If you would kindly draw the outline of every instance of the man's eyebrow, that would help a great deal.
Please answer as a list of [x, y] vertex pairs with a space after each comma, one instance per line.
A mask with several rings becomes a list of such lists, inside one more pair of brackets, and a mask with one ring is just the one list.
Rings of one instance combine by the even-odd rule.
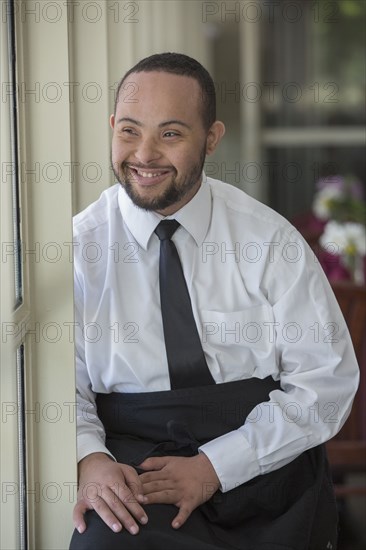
[[142, 126], [144, 125], [140, 122], [132, 118], [128, 117], [123, 117], [119, 119], [118, 118], [117, 124], [121, 123], [122, 122], [129, 122], [138, 126]]
[[[159, 124], [159, 128], [165, 127], [173, 124], [180, 125], [186, 128], [191, 129], [191, 126], [184, 122], [177, 119], [170, 119], [172, 120], [165, 121]], [[117, 124], [124, 122], [129, 122], [138, 126], [142, 127], [143, 125], [141, 122], [129, 117], [123, 117], [119, 119], [118, 118]]]
[[161, 123], [160, 122], [159, 127], [163, 127], [174, 124], [183, 126], [186, 128], [191, 129], [191, 126], [184, 122], [176, 119], [172, 119]]

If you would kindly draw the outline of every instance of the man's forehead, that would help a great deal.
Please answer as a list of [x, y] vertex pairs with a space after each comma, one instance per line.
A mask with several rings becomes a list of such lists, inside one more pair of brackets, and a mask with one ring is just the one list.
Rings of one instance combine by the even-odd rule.
[[186, 99], [190, 99], [196, 94], [200, 94], [200, 86], [196, 79], [190, 76], [173, 74], [162, 71], [145, 72], [131, 73], [126, 79], [121, 86], [120, 95], [124, 98], [128, 97], [132, 100], [134, 96], [148, 94], [159, 94], [163, 96], [172, 91], [176, 94], [190, 93], [191, 95]]
[[185, 115], [191, 117], [195, 107], [200, 109], [199, 101], [200, 97], [200, 87], [198, 83], [194, 78], [185, 76], [168, 73], [161, 71], [147, 72], [131, 73], [122, 84], [117, 105], [117, 115], [124, 116], [131, 116], [126, 113], [136, 113], [146, 105], [153, 110], [159, 109], [164, 118], [174, 118], [179, 115]]
[[193, 86], [198, 85], [197, 80], [192, 76], [164, 71], [165, 70], [154, 70], [150, 71], [144, 71], [134, 72], [129, 75], [125, 80], [125, 82], [134, 81], [146, 82], [147, 83], [152, 80], [161, 80], [181, 83], [185, 82], [189, 85]]

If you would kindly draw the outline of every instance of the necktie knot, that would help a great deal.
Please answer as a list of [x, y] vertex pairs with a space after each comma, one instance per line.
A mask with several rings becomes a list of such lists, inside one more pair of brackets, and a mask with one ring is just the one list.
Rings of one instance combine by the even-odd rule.
[[160, 240], [160, 241], [165, 240], [170, 240], [172, 236], [179, 226], [180, 225], [178, 221], [173, 219], [174, 220], [162, 220], [157, 227], [156, 226], [155, 232]]

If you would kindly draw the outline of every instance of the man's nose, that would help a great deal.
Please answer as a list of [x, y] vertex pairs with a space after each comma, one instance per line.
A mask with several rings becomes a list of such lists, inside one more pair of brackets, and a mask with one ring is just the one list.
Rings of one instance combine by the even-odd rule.
[[145, 138], [139, 142], [138, 146], [135, 152], [135, 156], [137, 160], [141, 163], [145, 165], [157, 160], [161, 157], [161, 153], [159, 149], [158, 145], [155, 139], [151, 138]]

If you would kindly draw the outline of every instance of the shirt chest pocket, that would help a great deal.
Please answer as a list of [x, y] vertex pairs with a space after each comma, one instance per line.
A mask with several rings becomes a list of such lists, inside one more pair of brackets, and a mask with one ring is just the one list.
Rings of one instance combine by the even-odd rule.
[[275, 364], [275, 325], [273, 311], [269, 305], [265, 304], [241, 310], [229, 312], [201, 310], [202, 328], [202, 343], [204, 351], [218, 361], [221, 368], [228, 369], [243, 370], [252, 376], [255, 369], [259, 367], [266, 372], [268, 368], [273, 371]]

